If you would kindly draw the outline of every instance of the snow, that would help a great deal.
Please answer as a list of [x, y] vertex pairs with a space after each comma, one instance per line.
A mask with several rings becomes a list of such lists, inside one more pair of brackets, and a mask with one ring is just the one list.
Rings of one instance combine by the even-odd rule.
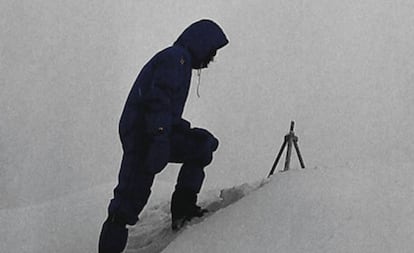
[[[384, 168], [377, 164], [357, 164], [346, 167], [329, 168], [325, 167], [300, 169], [294, 168], [288, 171], [275, 173], [271, 178], [228, 188], [204, 191], [200, 196], [200, 204], [212, 211], [206, 218], [197, 219], [178, 232], [173, 232], [170, 228], [169, 199], [173, 185], [158, 180], [149, 204], [143, 212], [137, 225], [129, 227], [130, 232], [126, 252], [130, 253], [226, 252], [369, 252], [383, 253], [394, 252], [412, 252], [414, 245], [414, 177], [410, 163], [402, 166]], [[64, 198], [25, 208], [0, 210], [0, 217], [2, 221], [0, 245], [7, 246], [8, 252], [95, 252], [98, 233], [102, 221], [105, 217], [103, 196], [107, 194], [113, 184], [105, 184]]]
[[[162, 252], [166, 253], [191, 252], [332, 252], [412, 252], [414, 245], [414, 177], [410, 166], [390, 168], [384, 173], [379, 175], [377, 166], [357, 166], [345, 168], [320, 168], [300, 170], [293, 170], [275, 175], [268, 184], [225, 209], [219, 211], [201, 223], [189, 227]], [[389, 177], [394, 178], [389, 182]]]
[[[106, 203], [110, 196], [110, 185], [100, 185], [84, 191], [77, 192], [61, 198], [35, 205], [20, 208], [0, 209], [0, 216], [1, 223], [0, 230], [0, 247], [3, 252], [20, 252], [24, 253], [51, 252], [95, 252], [97, 243], [98, 236], [97, 232], [100, 228], [100, 224], [105, 217], [105, 210], [102, 208]], [[101, 198], [105, 196], [108, 198]]]
[[[160, 252], [172, 241], [179, 237], [184, 228], [177, 232], [171, 230], [171, 219], [169, 209], [170, 205], [170, 201], [163, 201], [156, 205], [146, 210], [141, 217], [141, 221], [135, 226], [130, 228], [130, 233], [126, 250], [126, 252], [134, 253], [139, 252], [141, 253]], [[252, 184], [245, 184], [238, 186], [220, 190], [211, 190], [200, 195], [199, 202], [202, 207], [210, 211], [204, 217], [193, 219], [186, 227], [202, 222], [216, 212], [232, 204], [242, 198], [247, 194], [264, 185], [268, 181], [262, 180]]]
[[[119, 117], [132, 83], [143, 64], [157, 51], [171, 44], [188, 24], [201, 18], [211, 18], [221, 25], [229, 38], [230, 44], [218, 53], [214, 63], [201, 75], [200, 98], [196, 97], [196, 85], [192, 85], [184, 114], [195, 126], [207, 128], [221, 140], [212, 164], [206, 170], [207, 176], [201, 195], [201, 202], [217, 211], [178, 234], [165, 230], [169, 222], [168, 206], [178, 170], [177, 165], [170, 165], [157, 177], [151, 198], [138, 224], [132, 228], [127, 252], [150, 252], [167, 247], [165, 252], [342, 252], [413, 252], [413, 232], [414, 104], [413, 70], [414, 66], [414, 6], [411, 0], [368, 0], [364, 1], [320, 0], [263, 1], [211, 0], [171, 1], [161, 4], [156, 1], [75, 0], [71, 1], [41, 0], [0, 2], [0, 109], [0, 251], [13, 253], [68, 252], [95, 252], [100, 229], [118, 172], [122, 152], [117, 130]], [[295, 120], [299, 144], [307, 169], [300, 171], [296, 157], [292, 157], [292, 171], [275, 174], [267, 184], [255, 190], [269, 171], [291, 120]]]

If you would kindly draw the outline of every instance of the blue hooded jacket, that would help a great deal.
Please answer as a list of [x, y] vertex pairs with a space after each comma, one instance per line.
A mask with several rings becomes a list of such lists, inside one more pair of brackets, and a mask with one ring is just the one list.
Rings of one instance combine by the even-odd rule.
[[221, 28], [213, 21], [204, 19], [194, 23], [184, 30], [173, 45], [157, 53], [143, 68], [139, 74], [132, 88], [128, 97], [120, 120], [119, 130], [124, 149], [127, 141], [131, 144], [132, 139], [139, 133], [156, 134], [161, 131], [169, 134], [174, 127], [178, 127], [190, 124], [182, 119], [182, 115], [184, 107], [188, 94], [190, 85], [192, 69], [196, 69], [205, 68], [218, 49], [225, 46], [228, 42], [227, 38]]

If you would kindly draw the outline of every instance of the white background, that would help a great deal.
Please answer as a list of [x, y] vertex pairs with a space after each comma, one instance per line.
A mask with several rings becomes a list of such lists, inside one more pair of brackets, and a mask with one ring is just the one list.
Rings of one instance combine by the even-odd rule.
[[[0, 209], [8, 210], [36, 205], [109, 183], [103, 201], [108, 201], [117, 176], [122, 151], [117, 130], [119, 117], [131, 86], [143, 64], [158, 51], [172, 44], [185, 27], [201, 18], [210, 18], [221, 24], [231, 43], [219, 52], [215, 61], [201, 76], [200, 99], [195, 94], [196, 79], [194, 77], [184, 116], [195, 125], [207, 128], [222, 141], [214, 161], [207, 169], [205, 189], [220, 188], [265, 177], [289, 128], [290, 120], [295, 120], [299, 144], [307, 166], [339, 166], [369, 161], [385, 164], [384, 168], [393, 170], [401, 162], [412, 164], [414, 147], [413, 131], [414, 71], [414, 4], [409, 0], [317, 1], [294, 0], [290, 1], [166, 1], [162, 3], [147, 1], [81, 1], [32, 0], [30, 1], [0, 1], [0, 109]], [[170, 166], [157, 179], [174, 183], [178, 166]], [[101, 213], [105, 213], [106, 203], [97, 208]], [[294, 156], [292, 166], [299, 166]]]

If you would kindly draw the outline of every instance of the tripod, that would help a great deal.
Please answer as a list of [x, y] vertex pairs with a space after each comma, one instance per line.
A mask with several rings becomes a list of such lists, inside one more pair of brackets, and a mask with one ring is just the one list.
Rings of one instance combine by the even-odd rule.
[[298, 143], [298, 137], [295, 135], [294, 130], [294, 126], [295, 122], [291, 120], [290, 132], [284, 137], [284, 141], [278, 154], [274, 163], [268, 176], [269, 177], [273, 174], [277, 165], [286, 146], [287, 144], [287, 151], [284, 169], [281, 171], [285, 171], [289, 170], [291, 154], [292, 150], [292, 144], [293, 144], [296, 150], [299, 160], [300, 164], [302, 168], [306, 168], [305, 167], [299, 148]]

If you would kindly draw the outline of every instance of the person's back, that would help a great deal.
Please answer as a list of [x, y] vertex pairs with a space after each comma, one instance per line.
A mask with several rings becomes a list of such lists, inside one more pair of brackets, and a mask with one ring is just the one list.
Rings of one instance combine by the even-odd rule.
[[[171, 110], [171, 126], [179, 123], [184, 106], [188, 93], [191, 77], [191, 69], [190, 61], [191, 57], [186, 50], [178, 46], [171, 46], [156, 54], [143, 68], [139, 74], [129, 94], [120, 120], [119, 129], [121, 140], [127, 140], [125, 134], [134, 131], [144, 131], [145, 123], [143, 118], [145, 111], [166, 111]], [[180, 63], [180, 67], [175, 69], [171, 69], [171, 65], [175, 67], [176, 63]], [[154, 83], [158, 83], [158, 87], [154, 87]], [[153, 80], [155, 76], [159, 79]], [[166, 80], [159, 80], [160, 78], [164, 78]], [[170, 116], [166, 115], [167, 119]], [[151, 131], [151, 129], [146, 130]]]
[[134, 225], [138, 220], [138, 216], [146, 204], [148, 200], [155, 175], [165, 168], [168, 162], [182, 163], [171, 202], [172, 224], [173, 229], [179, 228], [185, 221], [197, 216], [202, 216], [205, 210], [196, 205], [197, 197], [205, 177], [204, 169], [212, 160], [212, 155], [218, 146], [218, 141], [209, 131], [199, 128], [191, 128], [190, 123], [182, 118], [182, 114], [189, 90], [192, 69], [205, 69], [218, 50], [229, 42], [220, 27], [211, 20], [201, 20], [189, 26], [179, 37], [174, 45], [159, 52], [142, 68], [130, 92], [120, 119], [119, 132], [124, 152], [121, 165], [118, 184], [114, 190], [114, 197], [111, 201], [108, 208], [108, 217], [103, 225], [99, 242], [99, 253], [110, 253], [121, 252], [125, 247], [128, 234], [125, 224]]

